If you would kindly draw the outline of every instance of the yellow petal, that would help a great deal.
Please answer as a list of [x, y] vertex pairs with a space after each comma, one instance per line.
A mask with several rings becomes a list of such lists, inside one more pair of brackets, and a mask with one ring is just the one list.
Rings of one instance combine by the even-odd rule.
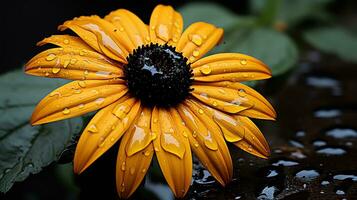
[[64, 48], [70, 48], [83, 49], [93, 51], [94, 49], [89, 46], [79, 37], [67, 35], [53, 35], [49, 37], [48, 37], [37, 43], [38, 46], [42, 46], [49, 43]]
[[103, 53], [110, 58], [118, 61], [126, 64], [126, 58], [133, 49], [135, 48], [132, 44], [130, 40], [126, 35], [118, 33], [119, 31], [114, 25], [107, 21], [102, 19], [97, 16], [92, 16], [88, 17], [83, 15], [82, 17], [76, 18], [72, 20], [66, 21], [63, 25], [59, 26], [59, 30], [64, 30], [68, 28], [73, 31], [83, 39], [86, 43], [97, 51]]
[[223, 81], [227, 80], [237, 82], [245, 81], [254, 80], [266, 79], [271, 77], [271, 71], [267, 65], [257, 59], [243, 54], [233, 53], [222, 53], [209, 56], [201, 59], [197, 61], [191, 65], [193, 69], [194, 79], [197, 81], [211, 82], [218, 81]]
[[124, 134], [124, 135], [120, 144], [117, 160], [116, 169], [116, 184], [118, 193], [120, 197], [126, 199], [130, 197], [135, 191], [142, 181], [146, 174], [150, 165], [154, 153], [154, 149], [152, 143], [151, 143], [137, 153], [130, 156], [126, 153], [126, 148], [130, 143], [130, 141], [136, 136], [129, 134]]
[[131, 40], [132, 45], [136, 48], [137, 47], [141, 46], [150, 42], [149, 33], [147, 27], [136, 15], [129, 11], [124, 9], [119, 9], [115, 11], [114, 11], [107, 15], [104, 19], [112, 23], [117, 29], [119, 33], [124, 35]]
[[32, 114], [31, 123], [35, 125], [56, 121], [74, 117], [93, 111], [97, 110], [114, 102], [124, 95], [127, 91], [126, 85], [119, 84], [123, 82], [119, 80], [88, 80], [86, 81], [73, 81], [55, 90], [45, 97], [37, 106]]
[[214, 47], [220, 40], [223, 34], [223, 29], [215, 27], [214, 25], [203, 22], [198, 22], [190, 25], [184, 32], [177, 45], [176, 50], [183, 53], [184, 56], [189, 59], [189, 62], [192, 63], [200, 58], [206, 53]]
[[131, 137], [126, 144], [126, 146], [125, 150], [127, 154], [127, 156], [131, 156], [141, 151], [149, 145], [149, 144], [152, 140], [153, 136], [151, 133], [150, 125], [151, 119], [151, 108], [149, 108], [145, 107], [142, 111], [139, 117], [132, 127], [128, 130], [127, 134], [131, 135]]
[[[203, 113], [198, 109], [194, 107], [192, 111], [187, 105], [182, 104], [178, 106], [177, 110], [180, 116], [184, 123], [190, 131], [188, 134], [188, 137], [190, 142], [191, 148], [204, 166], [207, 168], [212, 175], [220, 184], [225, 185], [231, 180], [233, 171], [232, 161], [230, 155], [229, 150], [225, 142], [223, 137], [220, 132], [219, 128], [215, 127], [213, 120], [208, 118], [205, 113]], [[207, 137], [209, 131], [211, 137], [217, 144], [217, 149], [208, 148], [207, 144]], [[191, 104], [188, 102], [189, 106]], [[187, 104], [187, 101], [184, 103]]]
[[153, 132], [157, 133], [157, 137], [153, 142], [159, 164], [165, 178], [168, 184], [176, 197], [179, 198], [183, 197], [187, 192], [189, 188], [191, 182], [192, 172], [192, 159], [190, 147], [188, 139], [183, 136], [178, 130], [174, 121], [170, 114], [167, 110], [163, 108], [159, 108], [155, 107], [152, 114], [151, 126]]
[[192, 85], [193, 91], [190, 93], [199, 100], [208, 105], [212, 107], [214, 107], [225, 112], [232, 113], [239, 113], [243, 111], [251, 108], [254, 106], [254, 102], [250, 102], [246, 97], [242, 97], [238, 95], [238, 91], [231, 89], [223, 87], [219, 87], [202, 85]]
[[85, 49], [80, 49], [69, 47], [62, 48], [54, 48], [46, 50], [38, 54], [34, 57], [25, 65], [25, 69], [26, 73], [31, 75], [48, 77], [55, 78], [61, 78], [75, 80], [81, 80], [85, 79], [90, 80], [103, 80], [108, 79], [119, 78], [124, 76], [123, 70], [122, 70], [120, 65], [114, 63], [107, 58], [94, 51], [89, 50]]
[[[129, 98], [125, 96], [118, 101], [106, 107], [98, 112], [88, 124], [81, 136], [77, 145], [74, 160], [74, 169], [75, 173], [81, 173], [112, 146], [116, 143], [133, 122], [140, 110], [140, 103], [133, 98]], [[118, 108], [122, 108], [125, 107], [126, 109], [125, 115], [121, 115], [118, 117], [116, 113]]]
[[[253, 89], [243, 84], [237, 82], [221, 81], [223, 82], [201, 83], [202, 84], [209, 87], [215, 87], [217, 91], [221, 89], [219, 88], [226, 88], [230, 90], [235, 90], [236, 99], [238, 97], [243, 103], [246, 102], [253, 105], [253, 106], [248, 109], [243, 110], [238, 114], [240, 115], [249, 117], [253, 118], [271, 120], [275, 120], [276, 116], [276, 112], [273, 107], [263, 96]], [[209, 95], [208, 92], [207, 95]]]
[[170, 6], [169, 6], [160, 5], [156, 6], [151, 16], [150, 21], [150, 32], [151, 42], [154, 43], [163, 44], [167, 43], [173, 46], [177, 43], [181, 36], [182, 31], [183, 27], [183, 20], [181, 14], [177, 12]]
[[200, 104], [199, 102], [191, 101], [192, 104], [202, 108], [207, 115], [219, 126], [226, 140], [233, 143], [237, 146], [251, 154], [264, 158], [270, 155], [270, 150], [268, 145], [263, 135], [260, 131], [251, 120], [247, 117], [229, 115], [207, 106]]

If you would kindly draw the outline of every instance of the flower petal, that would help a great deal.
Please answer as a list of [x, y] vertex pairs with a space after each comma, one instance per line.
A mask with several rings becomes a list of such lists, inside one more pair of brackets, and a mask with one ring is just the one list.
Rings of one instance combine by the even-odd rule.
[[[225, 138], [229, 142], [231, 142], [242, 149], [250, 153], [259, 157], [266, 158], [270, 155], [270, 150], [268, 144], [263, 135], [253, 122], [248, 119], [250, 118], [236, 115], [236, 116], [229, 115], [224, 113], [205, 105], [201, 105], [200, 106], [208, 116], [209, 115], [220, 128]], [[199, 102], [192, 101], [192, 104], [199, 106]]]
[[127, 89], [121, 80], [89, 80], [85, 81], [73, 81], [55, 90], [44, 98], [36, 107], [32, 115], [31, 124], [36, 125], [61, 120], [78, 116], [93, 111], [97, 110], [114, 102], [127, 93]]
[[[133, 155], [129, 155], [127, 152], [128, 146], [131, 146], [131, 141], [135, 140], [136, 135], [134, 134], [125, 133], [123, 137], [120, 145], [117, 159], [116, 170], [116, 179], [117, 189], [118, 193], [121, 198], [129, 198], [140, 184], [145, 176], [146, 172], [147, 172], [151, 162], [153, 156], [154, 150], [153, 145], [154, 144], [150, 143]], [[148, 109], [150, 113], [149, 117], [151, 117], [151, 110]], [[150, 128], [150, 120], [148, 125]]]
[[168, 184], [176, 197], [179, 198], [183, 197], [187, 192], [189, 188], [191, 182], [192, 172], [192, 159], [190, 147], [188, 139], [183, 136], [178, 130], [174, 121], [168, 110], [163, 108], [159, 108], [155, 107], [152, 114], [152, 122], [151, 120], [152, 132], [157, 133], [157, 137], [153, 142], [159, 164], [165, 178]]
[[123, 70], [122, 70], [120, 65], [114, 63], [105, 57], [96, 52], [89, 50], [66, 47], [64, 48], [54, 48], [46, 50], [38, 54], [34, 57], [25, 65], [25, 69], [26, 73], [31, 75], [48, 77], [55, 78], [61, 78], [75, 80], [81, 80], [85, 79], [92, 80], [103, 80], [108, 79], [119, 78], [124, 76]]
[[157, 136], [152, 135], [150, 127], [151, 119], [151, 108], [149, 108], [145, 107], [142, 111], [140, 115], [133, 126], [132, 125], [127, 134], [132, 135], [132, 136], [127, 143], [125, 149], [127, 156], [131, 156], [142, 150], [150, 144], [153, 138]]
[[132, 43], [135, 48], [141, 46], [150, 42], [150, 39], [148, 30], [147, 26], [143, 23], [141, 19], [131, 12], [125, 9], [119, 9], [115, 11], [114, 11], [107, 15], [104, 19], [110, 22], [123, 34], [128, 38], [130, 39]]
[[208, 105], [212, 107], [216, 107], [216, 108], [225, 112], [232, 113], [239, 113], [243, 111], [251, 108], [254, 106], [253, 102], [249, 102], [247, 98], [238, 96], [238, 91], [237, 91], [227, 88], [202, 85], [194, 85], [190, 88], [193, 88], [193, 91], [191, 92], [192, 96], [196, 97], [199, 100]]
[[248, 117], [240, 116], [236, 116], [234, 117], [245, 129], [245, 139], [234, 143], [233, 144], [237, 146], [243, 150], [249, 153], [262, 158], [267, 158], [270, 154], [270, 149], [268, 144], [265, 138], [259, 129]]
[[191, 65], [193, 69], [194, 79], [197, 81], [211, 82], [218, 81], [223, 81], [227, 80], [237, 82], [253, 80], [257, 80], [266, 79], [271, 77], [271, 71], [267, 65], [255, 58], [243, 54], [233, 53], [222, 53], [209, 56], [201, 59], [197, 61]]
[[176, 12], [171, 6], [158, 5], [154, 9], [150, 19], [150, 32], [151, 42], [154, 43], [163, 44], [167, 43], [170, 45], [175, 46], [179, 39], [180, 39], [183, 28], [183, 19], [180, 13]]
[[[216, 126], [212, 119], [210, 119], [207, 115], [203, 113], [198, 109], [193, 107], [192, 103], [185, 101], [185, 105], [183, 104], [179, 105], [177, 109], [180, 116], [184, 123], [187, 127], [180, 125], [178, 126], [185, 130], [189, 129], [188, 133], [188, 137], [190, 142], [191, 148], [204, 166], [205, 166], [216, 180], [222, 185], [226, 185], [231, 180], [233, 171], [232, 161], [230, 155], [229, 150], [220, 132], [219, 127]], [[217, 145], [212, 145], [214, 140]]]
[[72, 20], [67, 21], [62, 25], [58, 28], [63, 31], [68, 28], [70, 29], [80, 36], [86, 43], [97, 51], [104, 54], [110, 58], [126, 64], [126, 58], [133, 49], [135, 48], [132, 44], [129, 38], [124, 34], [120, 34], [116, 27], [108, 21], [102, 19], [97, 16], [92, 16], [88, 17], [83, 15], [82, 17], [76, 18]]
[[214, 25], [203, 22], [198, 22], [190, 25], [184, 32], [177, 45], [176, 50], [183, 53], [184, 56], [189, 59], [190, 62], [193, 63], [214, 47], [220, 40], [223, 34], [223, 29], [215, 27]]
[[140, 102], [135, 100], [135, 98], [128, 98], [128, 96], [125, 96], [118, 101], [104, 108], [98, 112], [88, 124], [81, 136], [77, 145], [74, 160], [74, 169], [75, 173], [81, 173], [87, 168], [113, 145], [117, 142], [124, 133], [130, 126], [136, 117], [140, 110]]
[[37, 43], [38, 46], [42, 46], [49, 43], [54, 45], [59, 46], [63, 48], [70, 48], [83, 49], [93, 51], [94, 49], [89, 46], [79, 37], [67, 35], [53, 35], [49, 37], [48, 37]]
[[[275, 120], [276, 116], [276, 112], [270, 103], [261, 95], [256, 91], [249, 87], [243, 84], [236, 82], [222, 81], [224, 82], [200, 83], [203, 85], [193, 85], [192, 88], [194, 89], [191, 94], [200, 100], [208, 105], [229, 113], [236, 113], [240, 115], [254, 118], [271, 120]], [[231, 104], [236, 105], [232, 107], [238, 110], [224, 107], [228, 105], [231, 106]], [[221, 101], [225, 102], [222, 106], [215, 102]], [[241, 108], [241, 110], [238, 109]]]

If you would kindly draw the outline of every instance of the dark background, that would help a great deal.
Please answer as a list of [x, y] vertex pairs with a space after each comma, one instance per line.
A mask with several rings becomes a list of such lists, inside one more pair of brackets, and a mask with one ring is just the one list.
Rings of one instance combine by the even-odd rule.
[[[0, 45], [0, 73], [21, 67], [33, 56], [43, 48], [36, 47], [36, 43], [44, 38], [54, 34], [62, 34], [57, 30], [57, 26], [62, 24], [65, 21], [83, 15], [98, 15], [102, 17], [114, 10], [121, 8], [127, 9], [138, 15], [145, 23], [149, 22], [150, 15], [154, 7], [159, 3], [172, 5], [176, 8], [188, 1], [153, 1], [149, 0], [145, 1], [133, 0], [128, 1], [120, 0], [61, 0], [57, 1], [43, 0], [8, 0], [2, 2], [0, 17], [1, 30]], [[228, 0], [226, 1], [213, 1], [225, 6], [235, 12], [243, 14], [248, 1], [241, 1]]]

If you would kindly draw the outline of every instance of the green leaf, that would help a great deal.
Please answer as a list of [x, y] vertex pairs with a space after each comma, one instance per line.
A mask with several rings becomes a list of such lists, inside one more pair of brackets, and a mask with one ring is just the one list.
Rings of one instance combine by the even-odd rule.
[[259, 59], [268, 65], [272, 70], [273, 76], [279, 75], [285, 73], [295, 65], [297, 61], [298, 56], [298, 52], [296, 46], [292, 40], [287, 36], [280, 32], [278, 32], [272, 29], [264, 28], [241, 28], [237, 27], [236, 29], [233, 29], [227, 33], [222, 46], [224, 52], [236, 52], [246, 54], [254, 57]]
[[[287, 23], [289, 28], [290, 27], [294, 26], [308, 18], [323, 20], [331, 19], [331, 17], [326, 10], [326, 7], [328, 3], [332, 2], [332, 0], [281, 0], [280, 6], [276, 15], [276, 21]], [[257, 14], [262, 12], [266, 3], [272, 0], [250, 0], [250, 5], [252, 12]]]
[[195, 22], [202, 21], [209, 23], [211, 23], [219, 27], [226, 28], [236, 23], [236, 15], [227, 9], [219, 5], [214, 3], [204, 2], [194, 2], [192, 3], [188, 3], [178, 9], [181, 14], [183, 17], [185, 25], [185, 27]]
[[325, 28], [317, 28], [312, 30], [306, 31], [303, 35], [305, 40], [313, 46], [318, 49], [327, 53], [334, 54], [347, 61], [357, 62], [356, 52], [357, 46], [357, 35], [354, 35], [347, 30], [343, 28], [339, 27], [327, 27]]
[[42, 168], [57, 160], [63, 150], [71, 140], [73, 135], [78, 133], [81, 129], [83, 121], [79, 118], [53, 123], [41, 126], [36, 126], [32, 127], [29, 123], [29, 119], [35, 106], [41, 98], [55, 88], [66, 82], [64, 81], [54, 80], [36, 77], [27, 76], [21, 71], [15, 71], [0, 76], [0, 112], [1, 110], [0, 120], [0, 192], [7, 192], [15, 182], [22, 181], [30, 175], [40, 172]]

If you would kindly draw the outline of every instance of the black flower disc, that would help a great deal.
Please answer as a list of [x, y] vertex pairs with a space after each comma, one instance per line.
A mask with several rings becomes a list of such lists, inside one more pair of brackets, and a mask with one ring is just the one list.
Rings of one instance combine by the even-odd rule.
[[193, 75], [186, 58], [180, 53], [176, 52], [174, 48], [166, 44], [165, 45], [152, 44], [148, 45], [142, 46], [133, 51], [134, 52], [127, 57], [128, 64], [124, 68], [125, 76], [130, 93], [139, 99], [145, 104], [151, 106], [156, 105], [166, 107], [176, 105], [185, 99], [189, 93]]

